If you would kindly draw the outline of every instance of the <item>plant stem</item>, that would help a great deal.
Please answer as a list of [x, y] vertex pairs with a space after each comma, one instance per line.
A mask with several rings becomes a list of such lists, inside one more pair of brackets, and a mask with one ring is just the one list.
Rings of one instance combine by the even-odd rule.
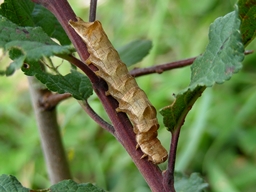
[[44, 96], [39, 102], [40, 107], [44, 110], [50, 110], [54, 108], [62, 101], [67, 99], [71, 97], [71, 94], [70, 93], [58, 94], [53, 94], [53, 93], [48, 91], [47, 89], [46, 92], [43, 96]]
[[101, 118], [90, 106], [87, 101], [85, 102], [79, 101], [79, 103], [86, 113], [96, 122], [103, 128], [109, 132], [113, 135], [116, 135], [114, 134], [115, 130], [114, 127]]
[[167, 189], [169, 189], [172, 191], [170, 192], [175, 192], [174, 183], [175, 164], [177, 145], [178, 145], [178, 141], [181, 128], [183, 125], [185, 121], [185, 119], [188, 113], [192, 108], [194, 104], [197, 100], [202, 94], [206, 88], [205, 86], [202, 86], [198, 87], [191, 92], [191, 95], [184, 99], [185, 103], [184, 105], [186, 106], [182, 111], [179, 116], [177, 120], [176, 118], [176, 123], [174, 127], [174, 128], [171, 129], [172, 137], [170, 149], [170, 153], [168, 159], [168, 169], [164, 172], [163, 177], [164, 186], [167, 192]]
[[174, 187], [174, 180], [175, 166], [176, 154], [178, 142], [181, 125], [178, 129], [174, 130], [173, 134], [172, 132], [172, 137], [171, 142], [170, 151], [168, 159], [168, 168], [166, 172], [164, 174], [164, 185], [166, 189], [167, 192], [169, 188], [172, 191], [170, 192], [174, 192], [176, 191]]
[[[193, 57], [191, 58], [185, 59], [168, 63], [164, 64], [160, 64], [153, 66], [145, 68], [137, 68], [130, 71], [130, 74], [135, 77], [137, 77], [149, 74], [156, 73], [160, 74], [166, 71], [168, 71], [174, 69], [180, 68], [191, 65], [197, 57]], [[246, 55], [251, 54], [254, 52], [251, 50], [246, 50], [244, 53]]]
[[95, 21], [96, 17], [97, 4], [97, 0], [90, 0], [90, 6], [89, 21], [91, 22]]
[[44, 97], [44, 93], [39, 85], [39, 82], [33, 77], [28, 77], [30, 93], [35, 114], [40, 136], [43, 151], [49, 177], [52, 184], [54, 184], [62, 180], [71, 178], [71, 176], [63, 145], [61, 139], [59, 128], [57, 122], [56, 111], [54, 107], [50, 110], [45, 110], [40, 106], [39, 101]]
[[130, 71], [130, 74], [135, 77], [143, 76], [143, 75], [155, 73], [161, 74], [162, 73], [165, 71], [171, 70], [172, 69], [184, 67], [192, 64], [197, 57], [192, 57], [194, 58], [191, 58], [183, 60], [173, 62], [164, 64], [160, 64], [155, 66], [144, 68], [137, 68]]
[[[124, 147], [133, 160], [135, 164], [143, 176], [153, 192], [162, 192], [163, 189], [162, 178], [163, 180], [162, 173], [158, 166], [151, 163], [146, 158], [142, 159], [141, 158], [143, 154], [140, 149], [136, 150], [136, 146], [135, 135], [133, 131], [133, 128], [126, 114], [122, 113], [116, 113], [116, 109], [118, 105], [117, 101], [110, 96], [106, 96], [107, 87], [105, 82], [97, 77], [93, 72], [87, 69], [88, 67], [84, 64], [83, 70], [92, 82], [95, 93], [97, 94], [103, 105], [115, 129], [115, 136], [120, 142]], [[69, 37], [76, 49], [79, 55], [83, 61], [86, 61], [89, 55], [85, 44], [77, 34], [68, 26], [68, 22], [70, 19], [75, 20], [75, 15], [70, 6], [66, 0], [31, 0], [34, 2], [39, 3], [43, 5], [55, 15], [59, 21]]]

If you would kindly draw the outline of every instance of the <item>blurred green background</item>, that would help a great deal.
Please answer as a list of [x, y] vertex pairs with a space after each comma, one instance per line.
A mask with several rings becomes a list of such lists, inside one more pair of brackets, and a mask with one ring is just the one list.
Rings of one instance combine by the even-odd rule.
[[[242, 71], [233, 76], [231, 80], [222, 85], [218, 85], [207, 89], [190, 112], [183, 127], [181, 132], [176, 163], [176, 170], [181, 171], [189, 175], [193, 172], [199, 172], [210, 185], [209, 191], [216, 192], [254, 192], [256, 188], [256, 96], [255, 88], [256, 82], [256, 54], [246, 57]], [[196, 56], [203, 52], [208, 42], [208, 32], [209, 26], [216, 18], [224, 15], [234, 10], [235, 0], [224, 1], [218, 0], [205, 1], [199, 0], [195, 2], [190, 0], [143, 0], [139, 1], [131, 0], [99, 0], [98, 7], [97, 19], [101, 21], [110, 39], [117, 48], [122, 46], [136, 39], [151, 39], [154, 46], [149, 55], [135, 67], [145, 67]], [[74, 180], [78, 182], [92, 182], [104, 189], [115, 192], [146, 192], [151, 191], [123, 148], [113, 137], [98, 126], [84, 113], [77, 102], [72, 98], [58, 105], [58, 119]], [[46, 171], [34, 115], [32, 110], [26, 77], [19, 71], [9, 78], [1, 77], [0, 84], [0, 174], [13, 174], [24, 186], [32, 188], [46, 188], [50, 186]], [[190, 76], [190, 67], [138, 78], [141, 88], [146, 91], [154, 106], [158, 109], [170, 104], [174, 98], [172, 94], [184, 89], [189, 84]], [[88, 15], [88, 1], [80, 0], [69, 0], [77, 15], [87, 21]], [[160, 124], [159, 137], [165, 147], [169, 149], [170, 135], [163, 126], [161, 116], [159, 115]], [[91, 97], [90, 102], [94, 109], [106, 119], [108, 119], [95, 95]], [[10, 62], [2, 55], [1, 64], [1, 69]], [[255, 49], [256, 45], [254, 41], [247, 49]], [[166, 164], [159, 165], [165, 170]]]

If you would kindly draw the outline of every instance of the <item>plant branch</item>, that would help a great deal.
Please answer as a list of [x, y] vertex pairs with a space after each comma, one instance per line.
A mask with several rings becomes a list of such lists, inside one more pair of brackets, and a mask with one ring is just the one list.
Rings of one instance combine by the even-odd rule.
[[156, 73], [160, 74], [164, 72], [164, 71], [171, 70], [177, 68], [179, 68], [187, 66], [192, 64], [197, 57], [193, 57], [188, 59], [177, 61], [169, 63], [157, 65], [155, 66], [144, 68], [137, 68], [130, 71], [130, 74], [135, 77], [137, 77], [149, 74]]
[[91, 69], [84, 63], [83, 62], [72, 55], [59, 54], [55, 55], [57, 56], [68, 61], [79, 68], [80, 69], [86, 74], [93, 84], [96, 84], [100, 82], [100, 80], [98, 76], [93, 72], [92, 73], [92, 69]]
[[[176, 152], [180, 129], [186, 116], [188, 111], [180, 118], [180, 122], [179, 126], [175, 130], [172, 135], [171, 151], [171, 156], [169, 159], [168, 171], [164, 175], [164, 181], [160, 169], [155, 165], [149, 162], [145, 159], [140, 159], [143, 153], [139, 150], [135, 150], [136, 145], [135, 136], [133, 132], [131, 124], [125, 113], [116, 113], [117, 101], [112, 98], [105, 95], [105, 92], [107, 89], [106, 83], [95, 75], [92, 70], [85, 65], [80, 65], [79, 69], [80, 68], [85, 72], [90, 79], [93, 84], [94, 90], [100, 99], [113, 124], [115, 128], [115, 136], [121, 143], [123, 145], [146, 180], [151, 188], [152, 191], [162, 191], [164, 185], [167, 192], [169, 189], [174, 190], [174, 172], [175, 160]], [[83, 61], [86, 61], [89, 56], [86, 46], [81, 39], [71, 28], [68, 24], [69, 19], [75, 20], [75, 15], [66, 0], [33, 0], [34, 2], [41, 3], [55, 15], [63, 27], [70, 39], [73, 43], [75, 47]], [[192, 60], [186, 60], [181, 63], [176, 63], [176, 65], [165, 64], [160, 67], [158, 66], [155, 68], [145, 72], [131, 72], [135, 76], [140, 76], [145, 74], [156, 73], [160, 73], [164, 71], [189, 65], [193, 62], [195, 58], [192, 58]], [[167, 186], [164, 184], [167, 183]]]
[[81, 102], [83, 101], [79, 101], [79, 103], [86, 113], [96, 122], [103, 128], [109, 132], [113, 135], [115, 135], [115, 132], [114, 127], [101, 118], [90, 106], [87, 101]]
[[61, 101], [66, 100], [66, 99], [71, 97], [71, 94], [70, 93], [58, 94], [54, 94], [51, 92], [43, 90], [42, 92], [42, 96], [39, 101], [39, 104], [41, 108], [46, 111], [46, 110], [50, 110], [57, 106]]
[[176, 154], [178, 142], [180, 131], [182, 124], [180, 127], [175, 130], [172, 134], [171, 142], [170, 151], [168, 159], [168, 168], [166, 172], [164, 172], [164, 178], [163, 180], [165, 188], [166, 191], [171, 190], [171, 192], [175, 192], [176, 191], [174, 187], [174, 180], [175, 166]]
[[[171, 70], [173, 69], [180, 68], [191, 65], [197, 57], [193, 57], [191, 58], [190, 58], [182, 60], [171, 62], [172, 63], [160, 64], [155, 66], [144, 68], [137, 68], [130, 71], [130, 74], [135, 77], [137, 77], [149, 74], [156, 73], [160, 74], [164, 72], [165, 71]], [[246, 55], [251, 54], [254, 52], [251, 50], [246, 50], [244, 53]]]
[[97, 0], [90, 0], [90, 9], [89, 18], [89, 22], [94, 22], [96, 20], [96, 16], [97, 4]]
[[[102, 103], [115, 129], [115, 135], [116, 137], [124, 147], [133, 160], [137, 167], [144, 177], [149, 186], [150, 186], [151, 190], [155, 192], [162, 191], [163, 187], [162, 182], [162, 175], [161, 171], [158, 166], [155, 165], [145, 159], [141, 159], [143, 154], [140, 149], [136, 150], [136, 146], [135, 135], [133, 131], [133, 128], [126, 114], [122, 113], [116, 113], [116, 109], [118, 105], [117, 101], [111, 97], [106, 95], [107, 87], [105, 82], [94, 74], [96, 77], [94, 78], [92, 74], [90, 76], [86, 73], [92, 83], [95, 92], [98, 96]], [[86, 61], [89, 55], [85, 45], [79, 36], [68, 26], [68, 22], [70, 19], [75, 20], [75, 15], [71, 8], [68, 4], [66, 0], [32, 0], [35, 2], [39, 3], [43, 5], [54, 14], [61, 24], [75, 47], [82, 61]]]
[[171, 131], [172, 135], [172, 138], [170, 147], [170, 151], [168, 159], [168, 166], [167, 171], [164, 172], [163, 176], [163, 180], [165, 189], [171, 189], [171, 192], [175, 192], [174, 183], [175, 163], [177, 146], [178, 144], [179, 136], [181, 128], [185, 121], [185, 119], [188, 113], [192, 108], [194, 104], [197, 100], [202, 94], [206, 88], [205, 86], [200, 86], [202, 87], [197, 87], [196, 89], [192, 91], [192, 97], [187, 97], [190, 98], [186, 103], [186, 107], [182, 110], [182, 112], [177, 120], [177, 122], [175, 126]]
[[42, 147], [49, 177], [52, 184], [54, 184], [65, 179], [71, 179], [71, 176], [68, 164], [63, 145], [61, 139], [59, 128], [57, 121], [56, 112], [55, 108], [51, 108], [51, 110], [45, 110], [39, 105], [40, 100], [44, 97], [46, 90], [42, 91], [40, 87], [40, 83], [33, 77], [28, 77], [30, 93], [35, 114], [40, 135]]

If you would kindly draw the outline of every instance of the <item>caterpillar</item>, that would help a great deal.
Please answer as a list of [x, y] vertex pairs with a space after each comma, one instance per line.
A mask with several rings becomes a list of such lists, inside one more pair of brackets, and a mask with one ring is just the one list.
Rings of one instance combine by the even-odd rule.
[[91, 64], [97, 67], [96, 75], [105, 80], [108, 86], [108, 90], [105, 95], [110, 95], [118, 101], [119, 107], [115, 110], [118, 112], [123, 112], [127, 114], [133, 126], [133, 130], [136, 136], [137, 145], [135, 149], [140, 148], [144, 154], [141, 158], [148, 157], [148, 160], [156, 164], [164, 162], [168, 156], [167, 152], [157, 137], [157, 132], [159, 125], [156, 116], [156, 111], [148, 99], [144, 91], [139, 88], [135, 78], [130, 75], [126, 66], [121, 60], [119, 55], [109, 40], [99, 21], [91, 22], [85, 22], [80, 18], [77, 17], [77, 21], [70, 20], [69, 24], [83, 40], [86, 44], [90, 55], [86, 62], [87, 66]]

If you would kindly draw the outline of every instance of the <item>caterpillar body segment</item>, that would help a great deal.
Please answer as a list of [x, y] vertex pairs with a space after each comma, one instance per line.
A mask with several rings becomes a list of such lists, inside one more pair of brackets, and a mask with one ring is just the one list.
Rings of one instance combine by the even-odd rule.
[[126, 66], [121, 60], [118, 53], [112, 45], [103, 29], [101, 24], [99, 21], [91, 22], [85, 22], [81, 19], [77, 18], [78, 21], [69, 21], [70, 25], [83, 40], [86, 44], [90, 55], [86, 63], [92, 64], [99, 69], [94, 73], [105, 80], [108, 86], [108, 91], [105, 93], [114, 97], [118, 101], [119, 107], [115, 110], [118, 112], [123, 112], [127, 114], [133, 125], [133, 130], [136, 135], [137, 147], [142, 148], [141, 149], [144, 154], [142, 158], [147, 156], [149, 161], [151, 161], [156, 164], [164, 162], [168, 156], [167, 152], [157, 137], [157, 132], [159, 125], [156, 116], [156, 111], [148, 99], [144, 91], [140, 89], [134, 78], [130, 75]]

